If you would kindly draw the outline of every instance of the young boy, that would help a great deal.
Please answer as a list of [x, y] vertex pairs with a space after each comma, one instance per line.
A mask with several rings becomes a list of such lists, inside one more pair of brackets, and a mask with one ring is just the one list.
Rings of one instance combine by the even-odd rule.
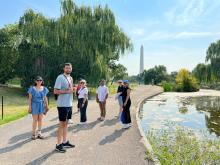
[[97, 90], [96, 93], [96, 99], [97, 103], [99, 103], [100, 110], [101, 114], [100, 112], [100, 118], [99, 116], [98, 120], [103, 121], [105, 120], [106, 112], [106, 101], [108, 97], [109, 91], [107, 86], [106, 88], [105, 81], [103, 78], [101, 81], [100, 79], [100, 85]]

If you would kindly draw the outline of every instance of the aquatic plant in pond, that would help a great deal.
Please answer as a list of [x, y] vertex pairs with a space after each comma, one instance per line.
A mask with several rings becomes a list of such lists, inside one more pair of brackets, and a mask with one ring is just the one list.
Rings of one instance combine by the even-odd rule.
[[220, 97], [209, 96], [195, 97], [181, 97], [181, 94], [178, 94], [178, 96], [174, 96], [174, 93], [164, 93], [148, 100], [143, 105], [143, 110], [140, 111], [140, 115], [142, 128], [146, 131], [152, 129], [165, 129], [167, 122], [176, 122], [180, 125], [184, 127], [192, 129], [196, 134], [200, 134], [206, 133], [212, 138], [216, 138], [220, 136]]
[[198, 139], [196, 135], [192, 131], [188, 129], [172, 126], [176, 128], [175, 131], [173, 129], [169, 129], [161, 131], [157, 130], [152, 130], [147, 133], [147, 137], [153, 149], [153, 153], [147, 153], [147, 158], [153, 158], [152, 154], [156, 156], [162, 165], [190, 165], [213, 165], [220, 164], [220, 139], [211, 140], [207, 138], [202, 140]]

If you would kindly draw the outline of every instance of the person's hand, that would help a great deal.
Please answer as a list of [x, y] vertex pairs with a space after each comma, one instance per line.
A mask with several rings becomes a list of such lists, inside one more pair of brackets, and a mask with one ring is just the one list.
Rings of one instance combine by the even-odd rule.
[[125, 102], [124, 105], [125, 107], [127, 104], [127, 102]]
[[44, 115], [46, 115], [48, 113], [49, 109], [49, 107], [45, 107], [45, 110]]
[[77, 86], [73, 87], [73, 91], [76, 92], [77, 91], [77, 87], [75, 87]]
[[82, 103], [82, 109], [84, 107], [85, 103]]

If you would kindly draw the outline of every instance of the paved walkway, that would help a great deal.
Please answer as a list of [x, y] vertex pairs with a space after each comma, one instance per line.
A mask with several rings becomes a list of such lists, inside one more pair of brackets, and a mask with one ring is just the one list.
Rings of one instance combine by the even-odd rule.
[[23, 164], [34, 165], [44, 164], [51, 165], [61, 164], [72, 165], [144, 165], [153, 164], [153, 163], [145, 159], [145, 152], [146, 150], [142, 142], [142, 139], [137, 126], [135, 115], [138, 103], [145, 98], [161, 92], [161, 88], [154, 86], [140, 86], [132, 91], [132, 106], [131, 111], [133, 126], [127, 130], [122, 129], [120, 124], [115, 116], [118, 112], [118, 105], [113, 96], [110, 96], [107, 105], [107, 118], [103, 123], [96, 120], [99, 115], [99, 111], [98, 106], [95, 101], [90, 101], [88, 108], [88, 124], [84, 126], [78, 125], [77, 124], [79, 120], [79, 115], [75, 112], [73, 117], [74, 123], [73, 125], [69, 125], [69, 135], [70, 141], [76, 145], [76, 148], [70, 149], [64, 154], [55, 152], [54, 149], [56, 141], [56, 133], [58, 120], [57, 118], [57, 110], [51, 110], [48, 115], [44, 119], [44, 125], [43, 132], [46, 137], [46, 140], [36, 140], [34, 141], [30, 140], [31, 132], [30, 133], [31, 125], [31, 118], [27, 117], [21, 120], [11, 123], [0, 128], [0, 165], [6, 165], [10, 164], [17, 165], [25, 165]]

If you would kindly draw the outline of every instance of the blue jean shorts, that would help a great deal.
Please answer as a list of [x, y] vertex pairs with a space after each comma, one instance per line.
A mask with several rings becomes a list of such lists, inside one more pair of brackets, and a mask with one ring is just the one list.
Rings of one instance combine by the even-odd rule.
[[122, 107], [123, 105], [123, 103], [122, 96], [119, 96], [118, 99], [119, 106]]
[[32, 115], [39, 115], [45, 113], [44, 103], [42, 102], [32, 102], [32, 113], [31, 111]]

